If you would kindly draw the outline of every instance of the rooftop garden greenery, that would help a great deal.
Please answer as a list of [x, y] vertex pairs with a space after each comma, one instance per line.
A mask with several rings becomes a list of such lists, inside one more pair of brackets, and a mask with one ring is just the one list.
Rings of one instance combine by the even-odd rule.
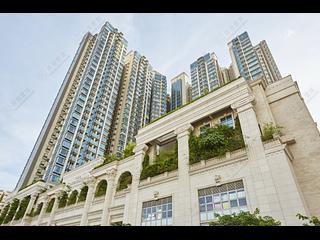
[[189, 160], [191, 164], [212, 158], [224, 156], [226, 152], [231, 152], [245, 147], [245, 145], [242, 134], [240, 123], [238, 117], [235, 120], [235, 128], [230, 127], [225, 125], [217, 125], [213, 127], [209, 127], [205, 129], [203, 133], [198, 136], [191, 135], [189, 139]]
[[69, 197], [67, 202], [67, 206], [69, 206], [75, 204], [77, 200], [78, 195], [78, 191], [77, 190], [73, 190]]
[[260, 140], [265, 141], [269, 140], [274, 139], [274, 135], [280, 135], [281, 133], [280, 129], [283, 128], [275, 124], [271, 122], [269, 123], [264, 124], [263, 129], [263, 133]]
[[48, 203], [46, 209], [46, 213], [50, 213], [52, 210], [55, 200], [55, 198], [52, 198]]
[[19, 199], [15, 198], [10, 205], [10, 208], [3, 222], [3, 223], [7, 224], [7, 223], [11, 222], [15, 214], [20, 202]]
[[64, 191], [59, 199], [58, 208], [62, 208], [66, 206], [68, 198], [68, 196], [67, 192]]
[[280, 226], [281, 222], [276, 220], [269, 216], [259, 216], [259, 210], [257, 207], [256, 209], [253, 213], [247, 212], [243, 212], [243, 211], [237, 214], [234, 213], [230, 215], [225, 215], [221, 216], [218, 214], [214, 214], [217, 216], [217, 220], [213, 221], [208, 224], [211, 226]]
[[35, 212], [33, 212], [32, 216], [35, 217], [33, 216], [38, 216], [40, 213], [43, 207], [43, 204], [45, 203], [41, 202], [42, 203], [38, 204]]
[[79, 198], [78, 197], [78, 202], [82, 202], [86, 200], [88, 190], [88, 186], [83, 186], [80, 191]]
[[98, 184], [96, 189], [95, 196], [96, 197], [104, 196], [106, 194], [107, 186], [107, 181], [105, 180], [101, 180]]
[[137, 144], [133, 142], [129, 142], [126, 146], [123, 153], [124, 153], [124, 158], [126, 158], [134, 155], [134, 153], [133, 149], [134, 149], [136, 145]]
[[2, 210], [0, 216], [0, 225], [3, 223], [6, 216], [10, 208], [10, 203], [8, 203]]
[[24, 215], [26, 211], [31, 198], [31, 196], [29, 195], [25, 197], [24, 197], [21, 202], [18, 210], [16, 214], [15, 213], [15, 217], [14, 220], [18, 220], [22, 218], [23, 218]]
[[150, 165], [149, 162], [149, 156], [146, 154], [143, 161], [142, 166], [143, 167], [140, 176], [140, 180], [141, 180], [161, 174], [165, 172], [169, 172], [178, 169], [178, 147], [176, 143], [173, 151], [165, 151], [158, 153], [160, 154], [156, 156], [154, 163]]
[[117, 156], [116, 154], [112, 154], [105, 152], [104, 159], [103, 163], [102, 163], [94, 168], [95, 169], [99, 168], [114, 161], [119, 161], [131, 156], [135, 155], [134, 154], [133, 150], [136, 145], [137, 144], [133, 142], [129, 142], [126, 146], [124, 150], [123, 155], [122, 157]]
[[116, 191], [120, 191], [125, 189], [129, 187], [127, 186], [132, 183], [132, 176], [130, 172], [126, 171], [127, 172], [122, 173], [119, 179], [118, 184]]
[[232, 80], [225, 84], [214, 89], [210, 91], [206, 91], [200, 96], [185, 104], [175, 109], [170, 111], [163, 115], [155, 119], [149, 123], [144, 126], [146, 126], [151, 124], [165, 117], [182, 108], [196, 101], [213, 92], [223, 87], [236, 80], [240, 78], [242, 76], [238, 77], [237, 78]]

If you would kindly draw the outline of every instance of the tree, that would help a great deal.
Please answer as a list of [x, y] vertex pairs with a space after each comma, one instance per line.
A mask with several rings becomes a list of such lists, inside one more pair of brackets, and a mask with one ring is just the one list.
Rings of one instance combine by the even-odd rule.
[[[309, 225], [308, 223], [303, 223], [303, 226], [320, 226], [320, 219], [318, 217], [314, 216], [313, 216], [310, 218], [301, 214], [298, 213], [296, 216], [300, 219], [303, 220], [307, 220], [309, 221]], [[310, 225], [311, 224], [313, 225]]]
[[124, 158], [126, 158], [130, 156], [134, 155], [134, 154], [133, 150], [136, 145], [137, 144], [133, 142], [129, 142], [126, 146], [124, 150]]
[[281, 222], [276, 220], [269, 216], [259, 216], [259, 210], [257, 207], [254, 212], [255, 213], [245, 212], [241, 212], [238, 214], [232, 213], [234, 214], [221, 216], [217, 214], [216, 213], [217, 219], [218, 220], [209, 223], [210, 226], [280, 226]]

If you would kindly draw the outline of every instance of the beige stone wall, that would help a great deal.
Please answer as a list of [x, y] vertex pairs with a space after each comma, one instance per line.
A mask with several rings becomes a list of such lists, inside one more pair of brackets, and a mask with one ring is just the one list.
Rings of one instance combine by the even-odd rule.
[[292, 164], [300, 187], [309, 209], [311, 215], [320, 215], [320, 138], [319, 131], [306, 106], [298, 91], [298, 88], [289, 76], [278, 82], [271, 85], [267, 90], [268, 98], [273, 115], [277, 124], [283, 127], [281, 131], [286, 135], [291, 136], [295, 139], [296, 143], [288, 146], [294, 157]]

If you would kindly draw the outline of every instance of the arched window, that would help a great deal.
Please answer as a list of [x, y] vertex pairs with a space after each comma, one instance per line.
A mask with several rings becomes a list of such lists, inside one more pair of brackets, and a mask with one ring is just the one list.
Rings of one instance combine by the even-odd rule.
[[79, 195], [78, 202], [81, 202], [86, 200], [88, 190], [88, 186], [83, 186], [85, 187], [82, 187]]
[[78, 192], [79, 191], [76, 190], [72, 191], [72, 192], [69, 197], [68, 200], [67, 204], [68, 206], [71, 205], [75, 204], [77, 200]]
[[33, 216], [35, 216], [39, 215], [41, 211], [43, 206], [43, 202], [41, 202], [41, 203], [37, 205], [36, 211], [34, 212]]
[[106, 194], [107, 186], [107, 181], [105, 180], [101, 180], [98, 184], [96, 189], [95, 196], [96, 197], [104, 196]]
[[50, 213], [52, 210], [55, 200], [55, 198], [53, 198], [48, 202], [46, 210], [46, 213]]
[[132, 176], [130, 172], [126, 171], [127, 172], [122, 173], [120, 177], [119, 178], [118, 182], [117, 191], [119, 191], [127, 188], [130, 183], [131, 185], [132, 181]]
[[63, 193], [59, 199], [59, 201], [58, 208], [62, 208], [66, 206], [68, 198], [68, 196], [67, 192], [63, 192]]

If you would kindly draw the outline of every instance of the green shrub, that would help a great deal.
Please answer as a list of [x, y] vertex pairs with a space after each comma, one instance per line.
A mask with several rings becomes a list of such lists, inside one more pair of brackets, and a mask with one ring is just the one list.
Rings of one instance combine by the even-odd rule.
[[62, 196], [59, 198], [58, 208], [62, 208], [66, 206], [68, 198], [68, 196], [67, 192], [63, 192]]
[[88, 190], [88, 186], [83, 186], [85, 187], [82, 187], [79, 195], [78, 202], [81, 202], [86, 200]]
[[210, 226], [280, 226], [281, 222], [278, 221], [269, 216], [264, 216], [262, 217], [258, 215], [259, 213], [259, 209], [255, 208], [257, 209], [253, 212], [255, 213], [245, 212], [241, 212], [237, 214], [234, 213], [230, 215], [225, 215], [221, 216], [217, 214], [216, 213], [217, 219], [217, 220], [209, 223]]
[[132, 182], [132, 177], [131, 173], [127, 171], [122, 174], [121, 175], [119, 179], [118, 184], [117, 191], [120, 191], [127, 188], [129, 184], [133, 183]]
[[129, 142], [126, 146], [124, 150], [124, 158], [126, 158], [130, 156], [134, 155], [133, 149], [134, 149], [136, 145], [137, 144], [133, 142]]
[[38, 204], [36, 210], [33, 214], [33, 216], [35, 216], [39, 215], [43, 207], [43, 204], [45, 203], [41, 202], [42, 203]]
[[19, 208], [15, 216], [14, 220], [18, 220], [22, 218], [24, 215], [26, 211], [31, 198], [30, 194], [29, 196], [24, 197], [20, 204]]
[[203, 133], [199, 136], [191, 135], [189, 139], [189, 160], [191, 164], [204, 160], [216, 157], [225, 155], [225, 153], [237, 150], [245, 147], [239, 120], [238, 121], [238, 117], [235, 121], [235, 128], [230, 127], [225, 125], [218, 125], [213, 127], [209, 127], [205, 129]]
[[96, 189], [95, 196], [96, 197], [104, 196], [106, 194], [107, 186], [107, 181], [105, 180], [101, 180], [98, 184]]
[[303, 226], [320, 226], [320, 218], [319, 218], [315, 216], [310, 217], [310, 218], [301, 214], [298, 213], [296, 216], [300, 219], [303, 220], [307, 220], [310, 222], [308, 223], [304, 223]]
[[149, 156], [146, 161], [145, 159], [144, 161], [143, 168], [141, 172], [140, 177], [141, 180], [161, 174], [165, 172], [169, 172], [177, 169], [178, 167], [178, 153], [177, 144], [175, 144], [175, 146], [174, 151], [170, 152], [160, 152], [158, 156], [157, 155], [154, 164], [150, 165], [149, 164]]
[[52, 210], [55, 200], [55, 198], [53, 198], [48, 202], [46, 210], [46, 213], [50, 213]]
[[7, 223], [11, 222], [15, 214], [17, 209], [19, 206], [20, 201], [19, 200], [15, 198], [10, 205], [10, 207], [9, 211], [6, 216], [3, 222], [3, 223], [7, 224]]
[[72, 191], [72, 192], [69, 197], [68, 200], [67, 204], [68, 206], [71, 205], [75, 204], [77, 200], [78, 192], [79, 191], [76, 190]]
[[10, 203], [9, 203], [2, 209], [0, 217], [0, 225], [3, 223], [6, 216], [10, 208]]
[[111, 223], [111, 226], [131, 226], [131, 224], [127, 223], [127, 224], [120, 221], [121, 222], [117, 222]]
[[148, 166], [149, 164], [149, 155], [147, 154], [145, 154], [144, 159], [142, 163], [142, 168], [144, 168]]
[[273, 139], [273, 135], [276, 134], [280, 135], [281, 133], [280, 128], [281, 130], [281, 127], [277, 125], [275, 125], [271, 122], [269, 123], [264, 124], [263, 131], [263, 133], [261, 137], [262, 141], [265, 141]]

